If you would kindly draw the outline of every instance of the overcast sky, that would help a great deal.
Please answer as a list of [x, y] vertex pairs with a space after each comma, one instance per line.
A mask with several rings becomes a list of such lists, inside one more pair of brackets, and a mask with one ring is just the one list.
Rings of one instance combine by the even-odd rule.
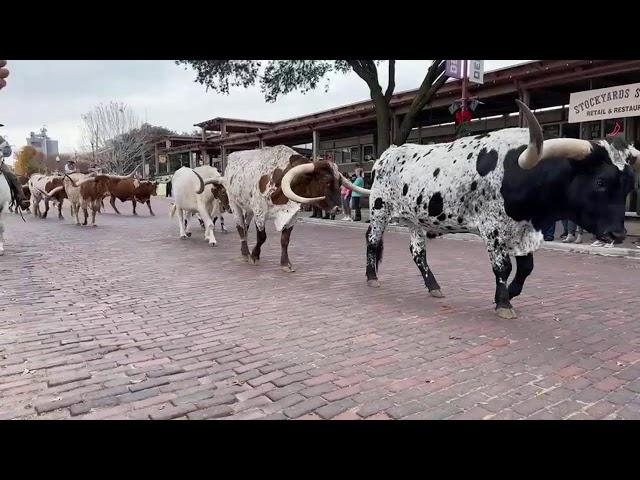
[[[180, 132], [194, 130], [193, 124], [215, 117], [226, 117], [266, 121], [281, 120], [368, 99], [368, 90], [365, 83], [354, 74], [331, 76], [328, 94], [322, 88], [304, 95], [296, 93], [281, 97], [276, 103], [266, 103], [258, 87], [232, 90], [228, 96], [205, 91], [205, 87], [194, 82], [195, 73], [170, 61], [30, 61], [9, 60], [10, 75], [7, 87], [0, 91], [0, 124], [0, 134], [6, 137], [15, 150], [24, 145], [30, 131], [39, 131], [42, 126], [46, 126], [50, 137], [58, 140], [61, 154], [81, 150], [80, 133], [81, 115], [102, 102], [117, 101], [126, 103], [136, 111], [142, 120]], [[396, 76], [396, 92], [418, 87], [430, 60], [412, 61], [397, 61]], [[520, 63], [525, 60], [486, 60], [485, 70], [492, 70]]]

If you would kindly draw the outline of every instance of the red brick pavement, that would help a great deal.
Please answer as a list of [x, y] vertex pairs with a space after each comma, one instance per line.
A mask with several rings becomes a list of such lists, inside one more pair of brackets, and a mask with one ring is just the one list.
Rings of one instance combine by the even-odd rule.
[[208, 247], [197, 224], [192, 239], [179, 241], [175, 224], [167, 218], [167, 200], [153, 198], [157, 217], [129, 215], [100, 214], [97, 228], [74, 226], [68, 216], [66, 221], [8, 218], [6, 253], [0, 260], [0, 419], [25, 418], [353, 419], [534, 418], [640, 418], [640, 298], [637, 293], [640, 263], [634, 260], [542, 251], [535, 256], [536, 268], [521, 297], [513, 301], [520, 318], [511, 321], [499, 320], [492, 312], [494, 278], [481, 243], [442, 239], [429, 242], [429, 260], [447, 298], [430, 298], [410, 257], [405, 233], [388, 233], [380, 275], [381, 289], [368, 289], [364, 276], [364, 231], [299, 224], [293, 232], [290, 252], [298, 272], [288, 275], [279, 270], [279, 240], [270, 227], [259, 267], [238, 262], [239, 244], [236, 233], [218, 234], [218, 247]]

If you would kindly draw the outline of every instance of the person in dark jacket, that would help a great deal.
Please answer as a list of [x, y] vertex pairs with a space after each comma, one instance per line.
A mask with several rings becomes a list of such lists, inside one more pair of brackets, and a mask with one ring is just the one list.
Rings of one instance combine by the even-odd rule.
[[[9, 157], [12, 152], [11, 148], [7, 141], [0, 135], [0, 173], [4, 175], [10, 188], [13, 198], [21, 209], [29, 209], [29, 201], [25, 196], [22, 187], [18, 181], [17, 177], [5, 163], [4, 159]], [[4, 126], [1, 123], [0, 126]]]

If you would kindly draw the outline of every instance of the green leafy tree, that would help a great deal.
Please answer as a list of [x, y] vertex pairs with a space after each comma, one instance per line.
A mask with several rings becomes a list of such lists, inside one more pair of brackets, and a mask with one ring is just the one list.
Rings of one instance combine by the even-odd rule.
[[[192, 67], [196, 73], [195, 81], [219, 93], [228, 94], [231, 87], [248, 87], [259, 84], [267, 102], [274, 102], [280, 96], [295, 91], [303, 93], [316, 89], [324, 82], [324, 90], [328, 90], [328, 74], [333, 72], [346, 73], [353, 71], [366, 83], [375, 108], [377, 125], [377, 149], [379, 155], [389, 147], [391, 140], [390, 131], [392, 111], [389, 104], [395, 89], [395, 60], [388, 60], [386, 76], [387, 85], [384, 91], [380, 83], [379, 70], [382, 60], [273, 60], [265, 62], [254, 60], [177, 60], [177, 64]], [[428, 69], [409, 110], [396, 127], [394, 143], [398, 145], [405, 143], [412, 129], [419, 112], [427, 106], [433, 96], [446, 81], [444, 60], [434, 60]]]

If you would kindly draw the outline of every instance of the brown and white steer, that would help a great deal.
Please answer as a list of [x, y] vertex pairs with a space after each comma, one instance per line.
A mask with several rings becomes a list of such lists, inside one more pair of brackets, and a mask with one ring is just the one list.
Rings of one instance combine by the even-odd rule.
[[109, 192], [110, 198], [110, 205], [117, 214], [121, 214], [116, 207], [115, 202], [116, 198], [122, 202], [132, 201], [133, 207], [133, 215], [137, 215], [136, 208], [137, 202], [146, 203], [149, 209], [150, 215], [154, 216], [150, 203], [150, 197], [156, 194], [156, 190], [157, 182], [136, 179], [128, 177], [123, 178], [121, 177], [110, 176]]
[[[63, 177], [58, 175], [44, 175], [36, 173], [31, 175], [28, 181], [28, 189], [30, 193], [31, 203], [33, 207], [32, 211], [35, 217], [46, 219], [49, 209], [49, 203], [51, 200], [58, 205], [59, 219], [63, 218], [61, 211], [64, 198], [67, 198], [63, 183]], [[45, 204], [45, 212], [40, 212], [40, 203], [42, 200]]]
[[[310, 159], [300, 155], [290, 147], [280, 145], [260, 149], [234, 152], [229, 155], [224, 177], [231, 208], [236, 221], [236, 227], [241, 239], [241, 249], [242, 259], [254, 265], [258, 263], [262, 245], [266, 240], [265, 223], [267, 218], [273, 218], [276, 230], [281, 232], [281, 269], [286, 272], [295, 271], [288, 257], [288, 246], [291, 233], [302, 204], [312, 203], [322, 209], [330, 210], [341, 204], [340, 188], [341, 184], [368, 196], [369, 191], [353, 185], [339, 172], [335, 163], [323, 160], [314, 162]], [[254, 217], [257, 230], [257, 243], [250, 254], [248, 247], [247, 236], [250, 223]]]
[[49, 208], [49, 200], [52, 200], [57, 205], [58, 211], [58, 219], [63, 220], [62, 209], [64, 200], [67, 196], [64, 186], [64, 177], [56, 175], [54, 176], [49, 176], [45, 186], [45, 192], [52, 192], [54, 193], [49, 193], [45, 199], [45, 210], [43, 214], [43, 218], [46, 218]]
[[[71, 205], [71, 212], [76, 218], [76, 225], [80, 225], [79, 214], [79, 209], [82, 208], [84, 212], [84, 221], [81, 225], [87, 225], [88, 213], [88, 208], [91, 207], [92, 213], [92, 226], [96, 227], [95, 220], [96, 213], [100, 211], [101, 202], [106, 192], [109, 192], [109, 176], [105, 175], [87, 175], [80, 173], [65, 174], [64, 183], [64, 188]], [[50, 196], [54, 192], [48, 192]]]

